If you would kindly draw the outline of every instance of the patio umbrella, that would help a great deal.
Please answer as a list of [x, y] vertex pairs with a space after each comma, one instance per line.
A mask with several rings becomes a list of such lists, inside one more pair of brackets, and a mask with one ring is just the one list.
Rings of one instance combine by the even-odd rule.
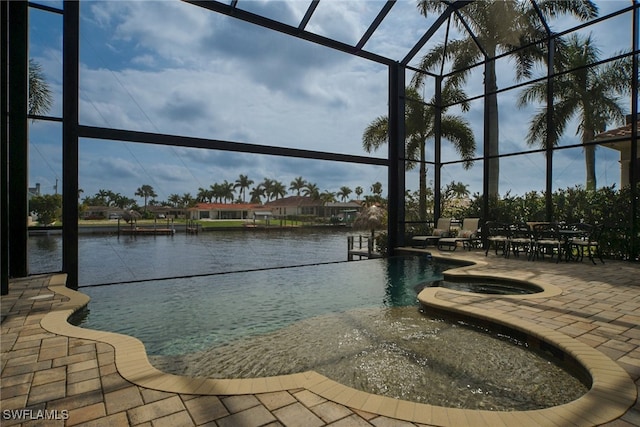
[[373, 243], [376, 228], [381, 228], [386, 222], [386, 211], [380, 207], [374, 205], [366, 208], [357, 215], [353, 223], [353, 227], [356, 229], [364, 229], [371, 230], [371, 238]]
[[128, 223], [130, 223], [136, 220], [141, 218], [142, 216], [140, 213], [134, 210], [130, 210], [128, 211], [124, 211], [122, 215], [122, 218]]

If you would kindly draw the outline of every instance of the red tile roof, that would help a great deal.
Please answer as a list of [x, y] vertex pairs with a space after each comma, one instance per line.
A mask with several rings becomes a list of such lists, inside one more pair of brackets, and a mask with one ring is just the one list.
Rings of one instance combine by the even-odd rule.
[[[595, 136], [595, 140], [599, 141], [617, 138], [631, 138], [632, 131], [631, 126], [631, 122], [625, 126], [603, 132]], [[640, 120], [638, 120], [638, 128], [640, 128]]]

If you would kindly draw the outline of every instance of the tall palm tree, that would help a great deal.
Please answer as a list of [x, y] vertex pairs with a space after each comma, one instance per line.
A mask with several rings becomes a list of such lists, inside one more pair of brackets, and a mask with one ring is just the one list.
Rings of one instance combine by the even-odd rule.
[[[451, 77], [447, 83], [459, 88], [464, 84], [471, 70], [469, 67], [486, 59], [482, 51], [477, 47], [479, 43], [488, 58], [494, 58], [497, 54], [510, 51], [538, 32], [532, 24], [537, 13], [534, 9], [533, 2], [521, 0], [484, 0], [469, 3], [452, 15], [456, 26], [467, 35], [464, 39], [445, 42], [435, 47], [422, 58], [419, 68], [430, 71], [439, 71], [444, 61], [452, 61], [453, 71], [462, 70]], [[494, 61], [487, 61], [484, 70], [485, 87], [488, 94], [485, 99], [489, 152], [484, 154], [490, 156], [487, 163], [489, 176], [488, 188], [489, 196], [497, 196], [499, 179], [499, 149], [497, 83]], [[543, 0], [536, 3], [545, 16], [555, 16], [565, 13], [569, 13], [582, 20], [590, 19], [597, 16], [597, 6], [590, 0]], [[430, 12], [441, 13], [448, 7], [450, 2], [419, 0], [418, 7], [425, 18]], [[518, 62], [516, 69], [518, 79], [529, 74], [531, 65], [530, 58], [525, 53], [517, 56]], [[423, 84], [424, 75], [420, 73], [415, 73], [412, 83], [417, 88]], [[473, 34], [468, 34], [467, 27], [471, 30]]]
[[372, 184], [371, 189], [371, 190], [375, 197], [376, 196], [381, 197], [383, 189], [382, 188], [382, 183], [381, 183], [379, 181]]
[[149, 198], [153, 198], [157, 197], [157, 195], [154, 190], [152, 186], [148, 185], [145, 184], [138, 188], [134, 194], [136, 196], [138, 196], [144, 198], [144, 211], [146, 212], [147, 208], [147, 204]]
[[359, 200], [361, 195], [362, 195], [364, 191], [362, 187], [361, 186], [357, 186], [354, 191], [358, 200]]
[[250, 187], [254, 182], [253, 180], [249, 179], [247, 175], [244, 175], [240, 174], [238, 179], [235, 182], [234, 189], [239, 188], [240, 188], [239, 194], [242, 199], [243, 202], [245, 202], [245, 190], [249, 189]]
[[[407, 101], [405, 110], [406, 146], [406, 157], [414, 161], [406, 162], [406, 169], [410, 170], [415, 166], [415, 162], [419, 162], [419, 211], [421, 220], [426, 220], [426, 186], [426, 141], [435, 136], [435, 128], [436, 110], [434, 106], [425, 104], [415, 88], [406, 88]], [[455, 115], [445, 114], [443, 110], [441, 125], [441, 135], [452, 142], [457, 151], [465, 161], [464, 167], [469, 169], [476, 148], [474, 136], [469, 124], [463, 119]], [[375, 151], [388, 141], [388, 117], [380, 116], [373, 121], [365, 130], [363, 137], [363, 148], [368, 152]], [[442, 98], [447, 101], [462, 100], [464, 93], [452, 86], [446, 86], [442, 93]], [[468, 103], [462, 102], [463, 111], [468, 108]]]
[[295, 191], [297, 196], [300, 196], [301, 192], [305, 187], [307, 184], [306, 180], [305, 180], [300, 176], [291, 181], [289, 189], [291, 191]]
[[41, 115], [49, 111], [53, 102], [53, 97], [50, 90], [42, 69], [41, 65], [33, 59], [29, 59], [28, 92], [28, 114], [37, 115]]
[[[618, 96], [630, 90], [631, 75], [630, 70], [630, 61], [622, 59], [611, 62], [603, 66], [591, 67], [586, 66], [598, 62], [600, 51], [595, 45], [591, 37], [572, 34], [563, 45], [562, 55], [555, 62], [557, 71], [568, 70], [577, 70], [554, 77], [554, 96], [553, 119], [556, 132], [549, 138], [553, 146], [557, 145], [569, 122], [575, 116], [580, 117], [576, 134], [580, 134], [584, 146], [586, 173], [586, 190], [596, 190], [595, 155], [595, 145], [586, 145], [593, 140], [596, 134], [605, 130], [608, 122], [623, 122], [624, 113], [618, 102]], [[547, 126], [548, 108], [545, 107], [532, 118], [526, 143], [545, 148], [547, 143]], [[533, 102], [546, 102], [546, 83], [542, 82], [529, 86], [520, 93], [519, 106], [523, 106]]]
[[345, 186], [342, 186], [338, 192], [337, 195], [343, 202], [346, 201], [346, 200], [352, 192], [352, 191], [349, 187]]

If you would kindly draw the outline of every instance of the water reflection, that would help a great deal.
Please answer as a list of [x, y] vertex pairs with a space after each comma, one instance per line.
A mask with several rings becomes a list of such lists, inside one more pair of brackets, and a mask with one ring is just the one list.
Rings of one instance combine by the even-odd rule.
[[59, 239], [48, 235], [40, 236], [35, 239], [36, 246], [38, 250], [42, 251], [53, 252], [59, 250]]
[[390, 306], [403, 306], [412, 305], [417, 302], [416, 294], [416, 281], [421, 282], [425, 271], [429, 271], [437, 277], [441, 277], [441, 269], [438, 263], [434, 263], [431, 258], [424, 257], [413, 257], [409, 258], [399, 257], [390, 259], [386, 266], [386, 292], [385, 305]]
[[[344, 229], [324, 230], [217, 231], [192, 235], [178, 234], [171, 236], [143, 236], [81, 235], [78, 239], [80, 285], [98, 284], [173, 277], [319, 263], [346, 261], [347, 237], [351, 231]], [[29, 241], [29, 271], [34, 274], [60, 271], [62, 263], [62, 235], [30, 236]]]
[[28, 250], [29, 272], [33, 274], [53, 272], [59, 272], [62, 268], [62, 239], [60, 235], [52, 235], [45, 234], [41, 235], [30, 236], [28, 240]]

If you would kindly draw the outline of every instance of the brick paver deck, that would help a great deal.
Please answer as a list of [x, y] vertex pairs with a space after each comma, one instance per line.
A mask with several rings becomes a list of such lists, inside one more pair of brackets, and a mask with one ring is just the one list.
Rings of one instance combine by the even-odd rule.
[[1, 426], [125, 426], [129, 425], [152, 426], [355, 426], [504, 425], [508, 426], [575, 425], [640, 426], [640, 405], [637, 400], [640, 369], [640, 264], [610, 261], [603, 265], [507, 259], [474, 251], [437, 252], [433, 255], [471, 260], [479, 264], [453, 272], [462, 275], [472, 274], [508, 277], [548, 286], [549, 292], [526, 298], [492, 297], [430, 289], [419, 296], [425, 304], [491, 320], [525, 330], [531, 335], [547, 339], [584, 364], [594, 378], [594, 388], [582, 398], [568, 405], [537, 411], [501, 413], [443, 408], [375, 396], [347, 388], [312, 372], [266, 379], [244, 380], [216, 380], [196, 379], [165, 374], [150, 366], [141, 344], [133, 338], [72, 327], [65, 322], [70, 313], [87, 302], [86, 297], [63, 287], [64, 275], [35, 276], [11, 281], [9, 295], [2, 297], [0, 402], [2, 411]]

